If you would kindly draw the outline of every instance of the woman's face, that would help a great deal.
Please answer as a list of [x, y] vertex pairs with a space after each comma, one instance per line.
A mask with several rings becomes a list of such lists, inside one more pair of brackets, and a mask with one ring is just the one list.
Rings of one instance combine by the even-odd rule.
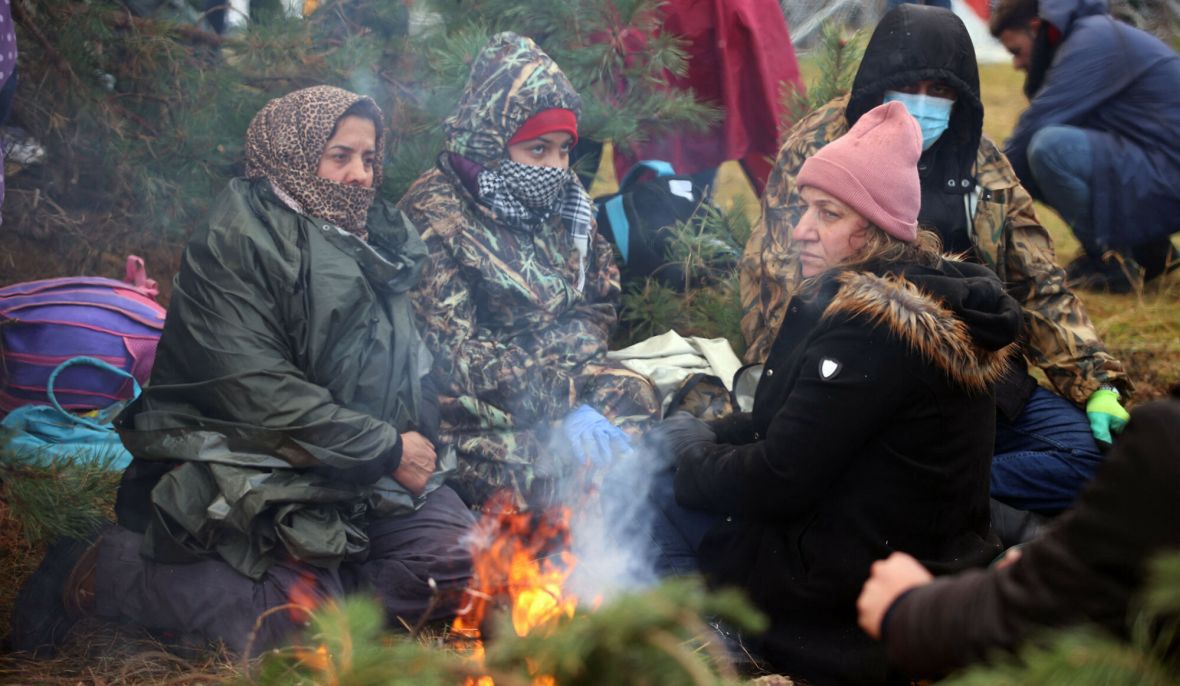
[[857, 254], [866, 244], [868, 221], [832, 195], [813, 187], [803, 187], [800, 194], [807, 208], [792, 231], [792, 239], [799, 248], [803, 278], [809, 278], [846, 261]]
[[317, 176], [347, 185], [356, 185], [368, 188], [372, 188], [374, 177], [374, 165], [376, 157], [376, 129], [374, 124], [369, 118], [350, 115], [338, 120], [335, 132], [325, 145], [317, 171]]
[[536, 166], [557, 167], [563, 169], [569, 169], [569, 154], [572, 147], [573, 138], [569, 133], [561, 132], [554, 132], [531, 139], [515, 143], [508, 146], [509, 159], [520, 164]]

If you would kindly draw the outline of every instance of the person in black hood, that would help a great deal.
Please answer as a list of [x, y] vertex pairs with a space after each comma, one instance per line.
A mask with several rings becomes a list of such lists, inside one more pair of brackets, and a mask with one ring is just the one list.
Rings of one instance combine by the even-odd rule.
[[[1024, 309], [1021, 352], [997, 388], [999, 416], [991, 485], [999, 524], [1014, 507], [1026, 519], [1028, 510], [1052, 515], [1070, 506], [1103, 459], [1097, 440], [1108, 444], [1127, 419], [1118, 397], [1131, 389], [1122, 365], [1105, 350], [1079, 299], [1064, 285], [1065, 274], [1056, 262], [1051, 238], [1035, 217], [1031, 196], [1021, 185], [1007, 159], [982, 132], [983, 110], [979, 95], [978, 69], [970, 36], [958, 16], [939, 8], [903, 4], [885, 15], [871, 37], [849, 95], [831, 101], [797, 123], [781, 149], [764, 198], [762, 220], [747, 242], [740, 269], [744, 335], [749, 343], [747, 362], [763, 361], [786, 312], [786, 304], [801, 282], [799, 250], [789, 233], [802, 212], [797, 174], [806, 159], [855, 124], [864, 113], [884, 101], [901, 100], [922, 125], [924, 149], [918, 161], [922, 202], [918, 221], [938, 232], [945, 249], [990, 268]], [[1038, 365], [1058, 393], [1040, 387], [1026, 371], [1028, 362]], [[1023, 539], [1027, 532], [1006, 525], [1002, 537], [1009, 543]]]
[[798, 176], [806, 209], [794, 229], [804, 282], [792, 299], [758, 385], [752, 410], [706, 423], [682, 414], [661, 423], [649, 438], [675, 460], [675, 472], [656, 484], [654, 537], [659, 571], [665, 574], [704, 572], [711, 584], [741, 587], [770, 618], [772, 628], [751, 647], [778, 671], [819, 682], [875, 683], [886, 679], [884, 652], [856, 628], [855, 598], [873, 560], [895, 550], [906, 551], [936, 569], [947, 572], [987, 563], [1001, 548], [989, 531], [988, 473], [995, 423], [993, 385], [1005, 368], [1020, 327], [1020, 309], [988, 268], [941, 258], [936, 234], [918, 228], [920, 128], [899, 103], [886, 103], [866, 113], [848, 133], [807, 160]]
[[887, 14], [873, 34], [855, 79], [845, 114], [852, 125], [866, 112], [884, 101], [899, 99], [918, 120], [923, 132], [923, 152], [918, 164], [923, 196], [918, 222], [936, 230], [948, 252], [966, 252], [972, 248], [968, 237], [971, 218], [965, 210], [964, 197], [975, 192], [974, 167], [982, 131], [983, 109], [979, 96], [978, 70], [972, 45], [961, 21], [952, 12], [930, 8], [909, 7]]

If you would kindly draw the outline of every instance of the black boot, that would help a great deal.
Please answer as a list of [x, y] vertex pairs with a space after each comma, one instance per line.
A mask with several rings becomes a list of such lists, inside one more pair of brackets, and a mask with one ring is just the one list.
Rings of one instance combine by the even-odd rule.
[[1158, 276], [1168, 273], [1180, 267], [1180, 253], [1174, 246], [1169, 238], [1165, 238], [1135, 246], [1130, 251], [1133, 258], [1144, 270], [1143, 276], [1145, 281], [1150, 281]]
[[1100, 257], [1094, 257], [1084, 253], [1070, 262], [1066, 267], [1066, 285], [1070, 288], [1097, 291], [1106, 291], [1116, 294], [1124, 294], [1134, 292], [1143, 286], [1144, 270], [1136, 261], [1129, 256], [1111, 251]]
[[78, 619], [94, 611], [94, 579], [99, 538], [111, 525], [105, 522], [81, 538], [60, 538], [51, 545], [40, 565], [21, 587], [13, 606], [10, 642], [12, 650], [29, 653], [36, 657], [52, 657]]

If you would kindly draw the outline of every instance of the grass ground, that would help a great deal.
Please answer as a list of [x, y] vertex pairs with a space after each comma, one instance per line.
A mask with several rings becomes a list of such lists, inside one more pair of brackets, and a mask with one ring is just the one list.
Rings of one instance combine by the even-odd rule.
[[[0, 684], [102, 684], [219, 682], [239, 679], [241, 666], [216, 652], [185, 660], [165, 652], [159, 645], [135, 636], [107, 633], [108, 627], [96, 627], [83, 632], [57, 660], [33, 663], [0, 655]], [[1180, 272], [1148, 285], [1141, 293], [1124, 296], [1095, 293], [1080, 293], [1109, 349], [1126, 364], [1138, 388], [1136, 401], [1161, 395], [1171, 383], [1180, 382]], [[20, 583], [34, 569], [40, 557], [40, 549], [25, 542], [0, 497], [0, 578], [6, 580], [0, 588], [0, 637], [6, 635], [11, 604]], [[986, 111], [985, 132], [1000, 142], [1007, 136], [1025, 103], [1021, 90], [1021, 77], [1006, 64], [981, 67], [981, 88]], [[752, 220], [757, 220], [758, 202], [736, 164], [726, 164], [719, 173], [716, 200], [723, 205], [741, 204]], [[1054, 212], [1041, 206], [1037, 212], [1056, 242], [1059, 261], [1064, 263], [1076, 253], [1079, 246]], [[604, 156], [603, 173], [591, 190], [604, 192], [616, 186], [609, 151]]]

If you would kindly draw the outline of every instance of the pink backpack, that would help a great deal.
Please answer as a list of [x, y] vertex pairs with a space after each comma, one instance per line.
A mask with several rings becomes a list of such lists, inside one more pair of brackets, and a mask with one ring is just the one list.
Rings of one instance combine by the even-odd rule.
[[[165, 317], [165, 309], [154, 301], [158, 291], [155, 282], [145, 277], [142, 259], [131, 255], [127, 262], [127, 282], [98, 277], [68, 277], [15, 284], [0, 289], [0, 418], [20, 405], [50, 403], [45, 390], [51, 373], [65, 361], [81, 355], [94, 358], [130, 373], [141, 384], [147, 384]], [[132, 380], [89, 365], [76, 365], [65, 368], [55, 381], [55, 395], [62, 408], [77, 411], [105, 408], [113, 402], [131, 398], [135, 392]]]

